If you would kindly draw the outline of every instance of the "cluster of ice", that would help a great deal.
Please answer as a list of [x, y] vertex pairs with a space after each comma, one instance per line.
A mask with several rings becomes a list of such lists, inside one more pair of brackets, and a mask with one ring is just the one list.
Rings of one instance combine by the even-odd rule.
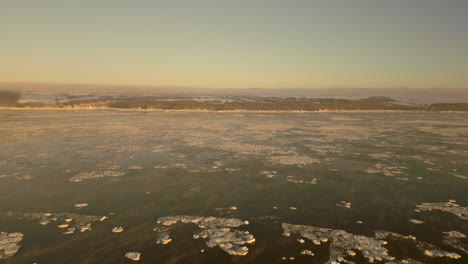
[[461, 239], [466, 239], [467, 237], [466, 235], [460, 232], [456, 231], [450, 231], [446, 232], [443, 232], [443, 243], [444, 243], [454, 248], [464, 252], [468, 254], [468, 249], [461, 245], [462, 243]]
[[216, 210], [221, 210], [219, 211], [228, 210], [234, 211], [238, 209], [238, 207], [236, 206], [229, 206], [231, 207], [223, 208], [216, 208]]
[[314, 256], [314, 253], [312, 251], [308, 250], [302, 250], [300, 253], [300, 254], [305, 255]]
[[453, 252], [444, 251], [433, 245], [426, 242], [421, 241], [417, 241], [414, 236], [406, 236], [391, 232], [385, 231], [376, 231], [374, 236], [378, 239], [392, 240], [397, 242], [399, 241], [406, 240], [413, 241], [417, 249], [421, 251], [425, 255], [429, 257], [445, 257], [453, 259], [457, 259], [461, 258], [461, 256]]
[[317, 184], [317, 179], [315, 178], [310, 179], [312, 180], [303, 180], [297, 179], [293, 176], [287, 176], [287, 179], [285, 179], [289, 182], [301, 184]]
[[456, 204], [454, 200], [450, 200], [449, 202], [435, 203], [424, 203], [416, 206], [419, 211], [425, 211], [438, 210], [447, 212], [455, 215], [464, 220], [468, 220], [468, 207], [463, 207]]
[[310, 150], [316, 152], [321, 155], [338, 154], [340, 154], [344, 151], [336, 145], [314, 145], [308, 144], [310, 145], [306, 145]]
[[408, 259], [397, 260], [388, 262], [385, 264], [424, 264], [424, 263], [411, 259], [407, 258]]
[[345, 208], [349, 208], [347, 209], [351, 208], [351, 204], [350, 202], [342, 201], [340, 203], [336, 204], [336, 206]]
[[18, 244], [22, 241], [23, 237], [23, 234], [18, 232], [12, 233], [0, 232], [0, 260], [2, 259], [6, 259], [14, 255], [19, 250], [21, 246]]
[[131, 260], [135, 261], [139, 261], [140, 259], [141, 253], [137, 252], [127, 252], [125, 255], [125, 257]]
[[388, 254], [388, 250], [382, 246], [386, 242], [380, 240], [360, 235], [351, 234], [343, 230], [316, 227], [305, 225], [294, 225], [286, 223], [282, 224], [285, 236], [289, 236], [293, 234], [299, 235], [313, 242], [314, 244], [319, 245], [322, 243], [330, 242], [329, 248], [330, 252], [329, 260], [325, 263], [329, 264], [348, 263], [354, 263], [346, 259], [347, 257], [356, 255], [356, 251], [360, 251], [366, 260], [371, 263], [375, 261], [391, 261], [396, 259]]
[[261, 174], [265, 175], [269, 178], [273, 178], [277, 173], [277, 171], [262, 171]]
[[34, 178], [31, 174], [26, 174], [18, 172], [16, 172], [12, 174], [0, 174], [0, 178], [4, 178], [9, 177], [14, 178], [20, 180], [30, 180]]
[[276, 163], [286, 165], [305, 165], [317, 163], [320, 163], [320, 160], [313, 158], [312, 158], [308, 156], [295, 154], [296, 155], [290, 155], [272, 156], [268, 157], [268, 160], [273, 163]]
[[78, 230], [81, 232], [83, 232], [91, 230], [91, 225], [93, 222], [100, 221], [104, 218], [101, 216], [86, 215], [82, 215], [70, 213], [32, 213], [10, 212], [2, 213], [0, 215], [8, 217], [13, 217], [19, 220], [23, 219], [34, 220], [38, 220], [38, 223], [45, 226], [51, 222], [59, 223], [57, 227], [63, 229], [68, 228], [62, 234], [72, 234]]
[[158, 219], [157, 223], [159, 226], [154, 229], [158, 234], [157, 243], [164, 244], [168, 244], [171, 240], [167, 226], [173, 225], [179, 222], [184, 223], [191, 223], [195, 224], [202, 230], [194, 234], [192, 238], [196, 239], [201, 238], [209, 240], [206, 243], [208, 247], [213, 247], [218, 246], [229, 254], [232, 255], [244, 255], [248, 254], [248, 250], [247, 244], [251, 244], [255, 242], [254, 236], [247, 231], [235, 230], [230, 228], [238, 227], [242, 225], [247, 225], [249, 221], [243, 221], [236, 218], [229, 218], [207, 217], [178, 215], [180, 216], [172, 216], [162, 217]]
[[261, 154], [267, 152], [267, 153], [276, 152], [280, 151], [280, 149], [276, 147], [260, 145], [246, 144], [248, 143], [241, 143], [233, 141], [226, 141], [228, 142], [224, 142], [220, 145], [214, 146], [215, 147], [223, 150], [230, 151], [243, 154], [257, 154], [255, 155]]
[[111, 170], [106, 170], [108, 171], [98, 172], [94, 171], [90, 172], [86, 172], [80, 173], [70, 178], [69, 181], [76, 182], [81, 182], [81, 181], [95, 178], [110, 177], [117, 177], [122, 176], [125, 174], [123, 172]]
[[386, 176], [400, 176], [404, 174], [403, 170], [407, 169], [406, 167], [400, 166], [386, 166], [382, 164], [378, 163], [379, 164], [376, 164], [372, 167], [366, 170], [367, 173], [375, 174], [376, 173], [380, 173], [385, 175]]

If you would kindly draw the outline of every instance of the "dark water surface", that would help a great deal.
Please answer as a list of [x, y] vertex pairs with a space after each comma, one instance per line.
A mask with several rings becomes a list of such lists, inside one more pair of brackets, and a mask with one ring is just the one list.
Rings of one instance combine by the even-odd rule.
[[[285, 237], [281, 226], [282, 222], [345, 230], [350, 233], [372, 237], [375, 230], [384, 230], [415, 237], [445, 250], [459, 254], [462, 259], [429, 258], [410, 248], [389, 244], [390, 255], [400, 259], [409, 257], [424, 263], [468, 263], [468, 254], [442, 243], [442, 232], [454, 230], [468, 234], [468, 222], [450, 213], [438, 211], [415, 212], [416, 205], [427, 202], [438, 203], [453, 199], [462, 207], [468, 206], [468, 114], [460, 113], [224, 113], [116, 111], [0, 110], [0, 213], [0, 232], [20, 232], [24, 234], [20, 250], [13, 256], [0, 263], [134, 263], [123, 256], [130, 251], [142, 252], [140, 263], [325, 263], [329, 257], [328, 245], [299, 244], [295, 236]], [[171, 215], [232, 217], [251, 222], [237, 229], [249, 231], [256, 239], [247, 256], [232, 256], [217, 247], [208, 248], [204, 240], [191, 238], [197, 226], [178, 224], [171, 228], [172, 242], [166, 245], [155, 245], [156, 236], [153, 230], [159, 217]], [[108, 217], [106, 221], [92, 223], [92, 230], [64, 236], [54, 221], [44, 225], [20, 215], [30, 213], [70, 213]], [[301, 249], [311, 249], [315, 257], [299, 255]], [[351, 209], [335, 206], [341, 201], [351, 202]], [[124, 232], [117, 234], [110, 232], [116, 226], [124, 226]], [[77, 203], [89, 203], [87, 207], [78, 209], [73, 206]], [[410, 224], [409, 219], [420, 219], [424, 224]], [[82, 175], [104, 176], [88, 179]], [[236, 206], [238, 210], [228, 210], [229, 206]], [[353, 260], [360, 263], [359, 255]]]

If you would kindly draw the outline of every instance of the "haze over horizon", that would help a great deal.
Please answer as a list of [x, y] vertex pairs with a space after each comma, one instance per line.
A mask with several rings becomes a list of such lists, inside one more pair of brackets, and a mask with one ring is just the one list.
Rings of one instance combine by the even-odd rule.
[[0, 45], [0, 54], [3, 62], [0, 66], [0, 82], [70, 83], [219, 88], [325, 88], [330, 87], [399, 88], [468, 88], [468, 26], [468, 2], [451, 0], [379, 1], [363, 0], [345, 1], [244, 1], [141, 1], [137, 2], [119, 1], [30, 1], [20, 0], [0, 2], [0, 29], [4, 38]]

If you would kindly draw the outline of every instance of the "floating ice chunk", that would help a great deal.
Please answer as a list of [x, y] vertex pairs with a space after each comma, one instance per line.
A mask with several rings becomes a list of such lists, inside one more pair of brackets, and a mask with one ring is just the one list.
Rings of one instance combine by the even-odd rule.
[[106, 216], [102, 216], [100, 220], [98, 221], [102, 221], [101, 222], [106, 220], [107, 219], [109, 218]]
[[285, 234], [297, 234], [307, 239], [318, 241], [326, 240], [330, 241], [330, 256], [327, 264], [344, 262], [346, 257], [347, 257], [356, 251], [360, 251], [365, 259], [372, 263], [376, 260], [379, 261], [390, 261], [396, 259], [393, 257], [388, 255], [388, 251], [386, 248], [382, 247], [383, 241], [377, 240], [366, 236], [350, 234], [343, 230], [339, 230], [302, 225], [295, 225], [284, 223], [282, 225]]
[[49, 219], [43, 219], [38, 223], [42, 225], [48, 225], [46, 224], [50, 223], [51, 220]]
[[91, 171], [93, 172], [88, 172], [80, 173], [70, 178], [69, 181], [76, 182], [81, 182], [81, 181], [95, 178], [110, 177], [117, 177], [122, 176], [125, 174], [122, 172], [112, 170], [108, 170], [108, 171], [99, 172]]
[[82, 208], [88, 206], [88, 204], [86, 203], [78, 203], [73, 205], [77, 208]]
[[113, 233], [120, 233], [124, 231], [124, 228], [122, 227], [114, 227], [112, 230]]
[[23, 234], [18, 232], [12, 233], [0, 232], [0, 260], [9, 258], [10, 257], [14, 255], [19, 250], [21, 246], [19, 244], [23, 239]]
[[356, 221], [357, 224], [363, 224], [363, 221], [357, 220], [359, 221]]
[[63, 234], [73, 234], [75, 232], [76, 228], [74, 227], [69, 227], [67, 230], [62, 233]]
[[[86, 231], [91, 230], [91, 223], [99, 220], [102, 216], [82, 215], [75, 214], [69, 213], [53, 213], [55, 214], [47, 213], [30, 213], [12, 212], [6, 213], [7, 217], [16, 217], [17, 220], [22, 219], [39, 220], [39, 224], [50, 223], [48, 222], [55, 221], [59, 222], [58, 225], [59, 228], [69, 228], [62, 234], [70, 234], [74, 233], [77, 228], [82, 232]], [[4, 213], [0, 213], [0, 217]]]
[[140, 259], [141, 253], [137, 252], [127, 252], [125, 255], [125, 257], [134, 261], [139, 261]]
[[300, 243], [305, 243], [305, 240], [303, 239], [298, 239], [297, 241]]
[[144, 168], [142, 166], [134, 165], [129, 167], [128, 168], [128, 169], [133, 170], [140, 170]]
[[366, 172], [369, 173], [374, 174], [378, 173], [382, 174], [386, 176], [397, 176], [402, 175], [405, 169], [407, 169], [406, 167], [400, 166], [387, 166], [380, 163], [376, 164], [372, 167], [367, 169]]
[[447, 257], [453, 259], [457, 259], [461, 258], [461, 256], [455, 253], [451, 252], [449, 252], [441, 250], [425, 250], [423, 251], [424, 255], [431, 257]]
[[454, 248], [464, 252], [468, 254], [468, 249], [463, 246], [462, 245], [462, 239], [466, 239], [467, 237], [466, 235], [460, 232], [456, 231], [450, 231], [446, 232], [443, 232], [443, 243], [444, 243]]
[[275, 210], [277, 210], [279, 208], [276, 206], [271, 207]]
[[295, 207], [289, 207], [290, 210], [297, 210], [297, 208]]
[[420, 205], [417, 205], [417, 209], [421, 211], [425, 211], [438, 210], [447, 212], [455, 215], [464, 220], [468, 220], [468, 207], [462, 207], [455, 203], [456, 202], [449, 202], [451, 201], [444, 203], [424, 203]]
[[298, 184], [317, 184], [317, 179], [315, 178], [310, 179], [312, 180], [303, 180], [297, 179], [293, 176], [287, 176], [287, 177], [286, 181]]
[[350, 202], [342, 201], [340, 203], [336, 204], [336, 206], [345, 208], [349, 208], [347, 209], [351, 208], [351, 204]]
[[288, 156], [274, 156], [268, 157], [268, 160], [273, 163], [276, 163], [286, 165], [305, 165], [317, 163], [320, 163], [320, 160], [313, 158], [312, 158], [308, 156], [295, 154], [296, 155]]
[[172, 240], [169, 235], [170, 234], [163, 234], [163, 235], [159, 237], [156, 241], [156, 244], [162, 244], [164, 245], [170, 243]]
[[308, 250], [302, 250], [300, 253], [300, 254], [305, 255], [314, 256], [314, 253], [312, 251]]
[[385, 264], [424, 264], [424, 263], [411, 259], [407, 258], [408, 259], [397, 260], [388, 262]]
[[179, 221], [175, 220], [167, 220], [163, 222], [162, 221], [162, 225], [169, 226], [177, 223]]
[[89, 231], [93, 228], [91, 228], [91, 223], [86, 223], [88, 224], [85, 224], [81, 226], [79, 226], [80, 232], [84, 232]]
[[414, 224], [424, 224], [424, 221], [419, 220], [415, 219], [410, 219], [409, 221]]
[[392, 157], [388, 154], [384, 153], [372, 153], [374, 154], [369, 154], [370, 157], [374, 159], [379, 159], [379, 160], [383, 159], [387, 159]]

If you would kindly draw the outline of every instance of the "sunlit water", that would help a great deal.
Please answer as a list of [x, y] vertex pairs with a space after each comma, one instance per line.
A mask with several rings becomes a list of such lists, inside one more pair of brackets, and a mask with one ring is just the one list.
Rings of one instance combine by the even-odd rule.
[[[124, 256], [128, 252], [141, 252], [141, 263], [325, 263], [329, 258], [327, 242], [317, 246], [309, 241], [303, 244], [297, 242], [298, 236], [283, 236], [282, 223], [297, 224], [344, 230], [350, 233], [373, 237], [374, 231], [383, 230], [413, 236], [447, 251], [459, 254], [462, 259], [430, 258], [410, 247], [390, 243], [386, 247], [397, 260], [409, 258], [426, 263], [468, 263], [468, 254], [443, 243], [442, 232], [455, 230], [468, 235], [467, 221], [453, 214], [436, 210], [417, 212], [415, 206], [426, 202], [439, 203], [453, 199], [462, 207], [468, 206], [468, 114], [460, 113], [218, 113], [111, 111], [0, 110], [0, 213], [0, 232], [20, 232], [24, 234], [19, 251], [0, 263], [135, 263]], [[173, 215], [210, 216], [248, 220], [249, 224], [236, 228], [249, 231], [255, 238], [255, 243], [249, 244], [247, 256], [232, 256], [217, 247], [209, 248], [203, 239], [193, 239], [196, 225], [177, 224], [170, 227], [172, 241], [168, 245], [156, 244], [157, 235], [153, 230], [159, 217]], [[106, 220], [92, 222], [92, 230], [64, 235], [57, 221], [41, 225], [38, 219], [25, 218], [23, 213], [72, 213], [81, 215], [108, 216]], [[316, 253], [314, 257], [298, 254], [302, 249], [309, 249]], [[113, 227], [124, 227], [123, 233], [112, 233]], [[87, 207], [75, 208], [76, 203], [88, 203]], [[422, 224], [411, 223], [410, 219], [421, 220]], [[349, 260], [363, 261], [359, 255]], [[466, 246], [466, 238], [460, 244]]]

